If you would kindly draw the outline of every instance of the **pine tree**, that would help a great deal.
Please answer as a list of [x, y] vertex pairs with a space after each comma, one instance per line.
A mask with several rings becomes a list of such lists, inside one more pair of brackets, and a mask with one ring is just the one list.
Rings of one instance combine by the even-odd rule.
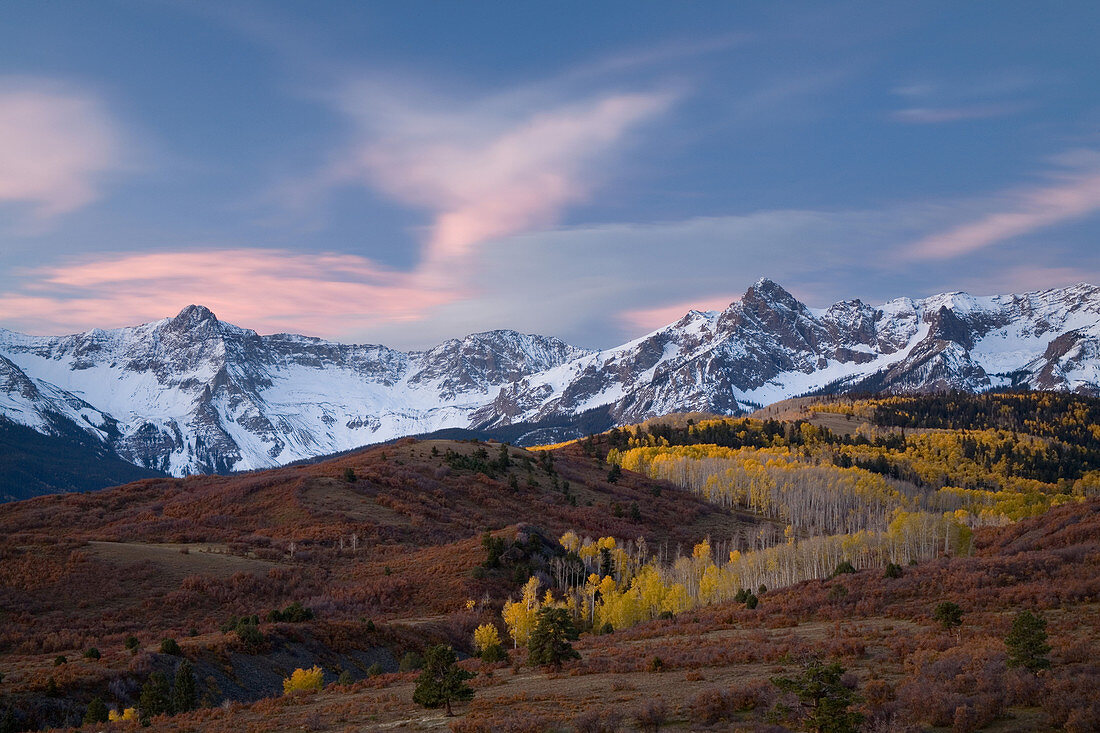
[[192, 666], [189, 661], [183, 660], [177, 669], [175, 676], [171, 701], [172, 712], [177, 713], [190, 711], [196, 706], [197, 698], [196, 684]]
[[569, 641], [578, 639], [578, 635], [567, 610], [562, 608], [542, 607], [536, 617], [536, 622], [528, 643], [530, 664], [560, 666], [563, 661], [579, 657], [578, 653], [573, 649]]
[[94, 697], [90, 702], [83, 717], [83, 724], [105, 723], [108, 722], [108, 710], [102, 699], [98, 697]]
[[955, 602], [945, 601], [937, 605], [933, 613], [933, 619], [941, 624], [944, 630], [955, 630], [957, 639], [960, 633], [958, 630], [962, 623], [962, 610]]
[[445, 706], [447, 717], [453, 716], [450, 702], [471, 700], [475, 691], [465, 684], [466, 680], [473, 678], [476, 674], [456, 666], [457, 659], [453, 648], [445, 645], [437, 645], [427, 648], [424, 659], [424, 668], [418, 679], [413, 698], [416, 703], [429, 708]]
[[1047, 643], [1046, 621], [1042, 616], [1034, 614], [1027, 609], [1018, 613], [1014, 619], [1011, 630], [1004, 640], [1009, 653], [1007, 662], [1010, 667], [1024, 667], [1033, 672], [1050, 667], [1050, 661], [1046, 656], [1052, 649]]
[[836, 661], [826, 665], [815, 659], [806, 664], [801, 673], [793, 677], [772, 678], [772, 683], [781, 690], [796, 694], [802, 707], [807, 711], [803, 722], [807, 730], [817, 733], [854, 733], [862, 721], [863, 715], [847, 710], [855, 701], [858, 696], [841, 681], [845, 671]]
[[156, 716], [170, 711], [171, 699], [171, 692], [167, 678], [162, 672], [156, 671], [151, 673], [146, 683], [143, 687], [139, 699], [138, 706], [141, 712], [141, 718], [145, 721]]

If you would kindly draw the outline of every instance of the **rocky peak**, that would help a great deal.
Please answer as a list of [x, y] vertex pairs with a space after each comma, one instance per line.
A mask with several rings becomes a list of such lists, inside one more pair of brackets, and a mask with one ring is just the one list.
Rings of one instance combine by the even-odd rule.
[[185, 307], [180, 311], [178, 315], [171, 319], [169, 323], [170, 327], [174, 330], [189, 330], [197, 328], [205, 324], [217, 324], [219, 322], [215, 314], [205, 306], [193, 304]]
[[804, 307], [791, 293], [775, 282], [765, 277], [760, 279], [750, 287], [740, 301], [746, 308], [754, 310], [762, 308], [771, 309], [778, 305], [791, 310], [800, 310]]

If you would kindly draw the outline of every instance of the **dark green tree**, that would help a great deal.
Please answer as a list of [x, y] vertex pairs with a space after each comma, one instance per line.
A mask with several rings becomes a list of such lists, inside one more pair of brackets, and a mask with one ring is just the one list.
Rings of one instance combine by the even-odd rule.
[[616, 483], [621, 478], [622, 472], [621, 466], [618, 464], [613, 464], [608, 473], [607, 478], [608, 483]]
[[825, 665], [821, 660], [814, 659], [805, 664], [801, 672], [793, 677], [775, 677], [770, 681], [781, 690], [796, 695], [805, 713], [802, 722], [805, 730], [815, 733], [855, 733], [863, 719], [862, 715], [848, 709], [857, 699], [857, 694], [841, 681], [845, 671], [836, 661]]
[[132, 653], [136, 653], [137, 650], [140, 646], [140, 641], [136, 637], [131, 635], [126, 638], [124, 642], [124, 647]]
[[156, 671], [151, 673], [141, 691], [138, 703], [139, 712], [142, 720], [147, 721], [155, 716], [170, 712], [171, 702], [171, 690], [166, 676], [162, 672]]
[[456, 663], [457, 659], [453, 648], [445, 645], [438, 645], [427, 648], [424, 657], [424, 669], [418, 678], [413, 698], [416, 703], [429, 708], [446, 707], [446, 716], [453, 716], [451, 701], [464, 701], [472, 699], [475, 691], [466, 684], [466, 680], [473, 678], [476, 674], [458, 667]]
[[560, 666], [563, 661], [580, 657], [568, 641], [578, 639], [578, 634], [566, 609], [549, 607], [544, 607], [538, 611], [534, 628], [531, 632], [528, 643], [529, 654], [528, 659], [530, 664], [537, 666], [542, 665]]
[[957, 639], [960, 634], [959, 628], [961, 627], [963, 614], [962, 610], [955, 602], [945, 601], [937, 605], [933, 612], [932, 618], [940, 624], [945, 631], [955, 630]]
[[171, 700], [171, 709], [173, 713], [182, 713], [194, 709], [197, 703], [197, 695], [196, 682], [192, 666], [189, 661], [183, 660], [177, 668], [175, 675]]
[[836, 577], [842, 574], [853, 574], [857, 571], [849, 560], [842, 560], [836, 567], [832, 573], [831, 577]]
[[1028, 610], [1018, 612], [1014, 619], [1011, 630], [1005, 639], [1008, 655], [1007, 665], [1011, 667], [1023, 667], [1033, 672], [1050, 667], [1050, 661], [1046, 656], [1052, 649], [1047, 642], [1046, 621], [1041, 615], [1034, 614]]
[[350, 483], [355, 483], [357, 479], [356, 474], [354, 468], [349, 466], [344, 469], [343, 474], [343, 478], [345, 482]]
[[87, 724], [104, 723], [108, 722], [109, 715], [107, 707], [100, 697], [94, 697], [90, 702], [83, 717], [83, 723]]
[[101, 654], [97, 647], [91, 647], [83, 653], [84, 658], [94, 660], [98, 660], [101, 658]]
[[176, 640], [172, 638], [164, 638], [161, 643], [159, 650], [161, 654], [180, 656], [182, 652]]
[[239, 640], [248, 651], [256, 651], [263, 645], [266, 640], [263, 634], [259, 629], [258, 624], [258, 619], [252, 618], [244, 618], [239, 621], [234, 630]]

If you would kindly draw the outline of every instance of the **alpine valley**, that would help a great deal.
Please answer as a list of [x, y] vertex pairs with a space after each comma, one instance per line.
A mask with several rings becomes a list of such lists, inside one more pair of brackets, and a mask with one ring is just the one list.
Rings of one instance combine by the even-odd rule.
[[[79, 445], [96, 460], [148, 473], [103, 478], [103, 486], [159, 472], [177, 476], [270, 468], [405, 436], [459, 428], [525, 445], [568, 439], [680, 411], [737, 416], [793, 396], [850, 392], [983, 391], [1007, 387], [1100, 394], [1100, 288], [1087, 285], [984, 298], [953, 292], [922, 299], [899, 298], [875, 307], [853, 299], [822, 309], [809, 308], [773, 281], [761, 279], [724, 311], [690, 312], [676, 322], [621, 346], [599, 351], [576, 348], [555, 338], [501, 330], [475, 334], [422, 351], [404, 352], [378, 345], [349, 345], [292, 334], [264, 335], [220, 321], [208, 308], [191, 304], [174, 317], [139, 326], [44, 338], [0, 329], [0, 424], [5, 432]], [[45, 482], [33, 494], [68, 489]]]

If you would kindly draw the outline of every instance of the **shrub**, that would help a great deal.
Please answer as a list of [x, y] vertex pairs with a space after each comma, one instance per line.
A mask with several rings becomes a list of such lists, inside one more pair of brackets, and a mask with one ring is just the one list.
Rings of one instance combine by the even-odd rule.
[[842, 560], [836, 567], [830, 577], [836, 577], [842, 574], [853, 574], [857, 571], [849, 560]]
[[353, 678], [350, 672], [346, 670], [342, 670], [337, 679], [337, 684], [344, 686], [347, 686], [353, 684]]
[[344, 469], [343, 474], [343, 479], [348, 483], [356, 483], [356, 474], [353, 468], [349, 466]]
[[259, 629], [257, 624], [250, 619], [243, 619], [236, 625], [235, 632], [239, 641], [244, 645], [247, 650], [254, 651], [263, 645], [265, 641], [265, 637]]
[[884, 577], [888, 579], [896, 579], [903, 576], [903, 571], [900, 565], [893, 563], [888, 563], [884, 572]]
[[125, 639], [124, 643], [124, 647], [132, 653], [135, 653], [140, 646], [140, 641], [136, 637], [131, 635]]
[[323, 671], [319, 666], [315, 666], [308, 670], [300, 668], [295, 669], [291, 676], [283, 680], [283, 686], [284, 694], [288, 694], [313, 690], [320, 690], [323, 685]]
[[423, 660], [421, 656], [414, 651], [407, 651], [400, 661], [399, 666], [399, 672], [408, 672], [421, 669], [423, 665]]
[[641, 728], [645, 730], [651, 730], [656, 733], [660, 728], [668, 719], [668, 708], [665, 702], [662, 698], [658, 697], [648, 700], [643, 703], [634, 716], [636, 721]]
[[59, 655], [54, 658], [53, 662], [53, 666], [58, 667], [67, 664], [67, 658], [63, 655]]
[[[99, 650], [95, 647], [91, 647], [83, 652], [83, 658], [93, 660], [98, 660], [101, 658], [101, 654]], [[105, 722], [104, 720], [99, 722]]]
[[182, 652], [176, 640], [172, 638], [164, 638], [161, 643], [159, 650], [161, 654], [176, 656], [181, 656]]
[[366, 671], [368, 677], [375, 677], [380, 675], [384, 673], [384, 670], [381, 664], [377, 662], [375, 662], [368, 667]]
[[653, 656], [650, 661], [648, 668], [650, 672], [660, 672], [664, 670], [665, 665], [662, 659], [658, 656]]

